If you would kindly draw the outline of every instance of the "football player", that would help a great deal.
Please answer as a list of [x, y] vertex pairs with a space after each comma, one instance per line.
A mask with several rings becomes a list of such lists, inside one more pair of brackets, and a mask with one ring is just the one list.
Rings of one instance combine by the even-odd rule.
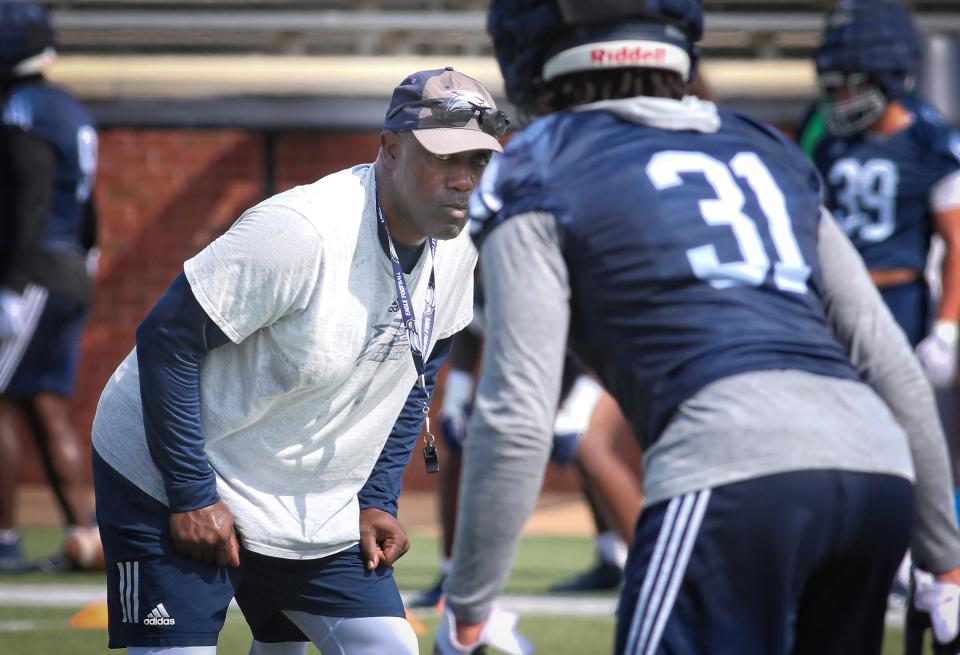
[[46, 82], [42, 72], [54, 57], [54, 35], [45, 8], [32, 2], [0, 1], [0, 572], [24, 568], [14, 516], [16, 491], [24, 454], [14, 428], [20, 417], [38, 449], [67, 528], [65, 554], [45, 564], [84, 568], [103, 567], [102, 549], [86, 494], [89, 466], [79, 437], [69, 419], [67, 403], [74, 386], [82, 331], [91, 298], [91, 276], [88, 272], [88, 254], [95, 253], [95, 215], [91, 196], [97, 165], [97, 136], [89, 113], [69, 92]]
[[856, 251], [821, 204], [819, 177], [802, 152], [773, 127], [684, 93], [695, 70], [704, 17], [697, 0], [493, 0], [488, 23], [509, 98], [538, 118], [510, 143], [474, 192], [471, 209], [487, 299], [487, 341], [465, 453], [460, 508], [445, 614], [438, 629], [438, 651], [464, 654], [482, 646], [490, 602], [506, 579], [517, 536], [535, 501], [551, 442], [550, 416], [558, 398], [563, 357], [568, 342], [617, 400], [643, 448], [645, 505], [637, 526], [618, 611], [617, 653], [879, 653], [889, 584], [906, 547], [943, 581], [960, 582], [960, 539], [954, 514], [946, 448], [929, 385], [909, 345], [877, 293]]
[[[960, 136], [946, 125], [936, 110], [913, 90], [915, 73], [921, 58], [921, 41], [907, 10], [895, 0], [844, 0], [828, 13], [823, 40], [814, 57], [823, 96], [800, 131], [800, 143], [816, 165], [824, 181], [825, 203], [862, 256], [876, 286], [915, 349], [931, 382], [937, 387], [951, 385], [956, 373], [958, 322], [960, 318]], [[941, 235], [946, 246], [942, 269], [942, 294], [938, 307], [931, 313], [930, 294], [923, 276], [933, 233]]]
[[[960, 137], [914, 89], [915, 76], [921, 60], [921, 40], [906, 8], [894, 0], [844, 0], [827, 13], [822, 43], [814, 55], [822, 97], [812, 108], [799, 131], [800, 144], [817, 166], [825, 183], [825, 202], [861, 255], [876, 286], [915, 350], [931, 383], [940, 390], [941, 412], [948, 426], [952, 395], [947, 389], [954, 383], [957, 359], [957, 322], [960, 318]], [[941, 270], [941, 292], [938, 305], [931, 308], [931, 294], [924, 275], [933, 235], [938, 233], [945, 247]]]
[[[550, 587], [550, 591], [574, 592], [616, 589], [621, 581], [627, 546], [642, 499], [634, 473], [613, 449], [620, 423], [616, 407], [591, 376], [584, 371], [577, 358], [570, 356], [565, 367], [562, 399], [555, 421], [551, 461], [561, 468], [574, 463], [580, 476], [583, 490], [597, 528], [595, 541], [597, 560], [591, 568]], [[446, 450], [446, 465], [441, 469], [438, 490], [439, 517], [441, 530], [441, 556], [438, 579], [429, 587], [408, 601], [410, 607], [434, 607], [440, 602], [443, 594], [443, 582], [450, 567], [464, 441], [467, 437], [466, 428], [473, 400], [474, 375], [482, 348], [483, 323], [482, 293], [478, 293], [479, 285], [475, 289], [474, 319], [469, 328], [455, 335], [450, 358], [450, 368], [444, 381], [440, 419], [442, 437]], [[605, 409], [596, 421], [591, 416], [602, 401]]]

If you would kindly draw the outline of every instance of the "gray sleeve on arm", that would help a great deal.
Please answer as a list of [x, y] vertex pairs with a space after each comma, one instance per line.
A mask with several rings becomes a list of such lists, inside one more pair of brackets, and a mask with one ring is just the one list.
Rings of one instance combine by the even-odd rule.
[[459, 619], [473, 624], [486, 619], [493, 601], [506, 582], [521, 530], [536, 503], [552, 443], [552, 428], [559, 398], [569, 322], [569, 290], [566, 266], [560, 251], [558, 228], [551, 214], [531, 213], [512, 218], [492, 232], [481, 250], [480, 263], [486, 301], [487, 321], [486, 340], [474, 408], [465, 445], [452, 570], [446, 582], [447, 604]]
[[947, 446], [938, 416], [933, 393], [907, 340], [872, 283], [858, 254], [825, 209], [819, 228], [818, 252], [823, 272], [824, 301], [834, 333], [845, 346], [860, 375], [884, 401], [907, 434], [915, 471], [914, 524], [911, 546], [914, 560], [923, 568], [938, 573], [960, 566], [960, 539], [958, 535]]

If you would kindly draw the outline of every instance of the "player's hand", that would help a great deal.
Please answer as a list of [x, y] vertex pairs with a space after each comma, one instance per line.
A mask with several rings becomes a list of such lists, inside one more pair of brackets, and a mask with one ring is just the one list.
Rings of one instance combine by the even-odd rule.
[[562, 400], [555, 418], [554, 429], [554, 434], [582, 434], [587, 431], [594, 410], [603, 392], [602, 387], [591, 376], [584, 374], [578, 377], [567, 394]]
[[87, 273], [90, 278], [96, 278], [99, 271], [99, 267], [101, 258], [101, 251], [99, 247], [93, 246], [87, 253], [85, 260], [85, 266]]
[[921, 363], [932, 386], [938, 389], [952, 384], [956, 375], [958, 352], [957, 337], [958, 331], [956, 323], [940, 320], [935, 323], [933, 331], [916, 346], [916, 354]]
[[580, 444], [588, 429], [593, 412], [602, 394], [602, 388], [591, 376], [583, 374], [578, 377], [570, 390], [562, 400], [557, 414], [555, 418], [553, 444], [550, 460], [561, 467], [569, 465], [577, 456]]
[[9, 289], [4, 288], [0, 288], [0, 340], [14, 337], [18, 335], [23, 328], [24, 319], [23, 300], [21, 295]]
[[440, 419], [440, 426], [442, 435], [445, 443], [458, 445], [461, 451], [466, 437], [466, 428], [469, 417], [469, 411], [465, 411], [455, 414], [441, 414]]
[[518, 617], [515, 613], [503, 610], [495, 604], [485, 622], [477, 624], [467, 624], [457, 620], [449, 608], [445, 608], [436, 634], [435, 645], [435, 653], [442, 655], [467, 655], [482, 652], [484, 645], [511, 655], [531, 655], [534, 651], [533, 646], [519, 631], [517, 627]]
[[221, 499], [214, 504], [192, 511], [171, 513], [170, 520], [171, 537], [178, 551], [193, 559], [223, 566], [238, 567], [240, 563], [239, 554], [239, 545], [235, 531], [233, 515]]
[[937, 655], [960, 652], [960, 583], [960, 569], [955, 569], [935, 576], [914, 568], [911, 593], [912, 599], [912, 611], [922, 618], [912, 620], [920, 626], [929, 626], [934, 638], [933, 649]]
[[473, 379], [470, 373], [452, 368], [447, 375], [443, 390], [443, 398], [440, 413], [441, 430], [445, 443], [459, 446], [461, 450], [466, 437], [466, 428], [470, 417], [473, 386]]
[[406, 533], [398, 519], [389, 513], [375, 508], [368, 508], [360, 511], [360, 550], [367, 570], [372, 571], [380, 567], [389, 567], [409, 550], [410, 544]]

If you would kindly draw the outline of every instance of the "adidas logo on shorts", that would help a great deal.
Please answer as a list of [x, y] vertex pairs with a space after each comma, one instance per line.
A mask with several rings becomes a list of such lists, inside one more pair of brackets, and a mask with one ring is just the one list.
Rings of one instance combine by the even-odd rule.
[[175, 625], [176, 621], [168, 614], [162, 602], [155, 607], [143, 621], [143, 625], [166, 626], [170, 626]]

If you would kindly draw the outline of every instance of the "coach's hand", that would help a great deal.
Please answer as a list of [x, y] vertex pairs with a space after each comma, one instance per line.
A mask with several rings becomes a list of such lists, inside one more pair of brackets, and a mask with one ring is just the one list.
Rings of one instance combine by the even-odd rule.
[[221, 499], [217, 503], [195, 510], [170, 514], [170, 526], [172, 539], [177, 549], [185, 555], [193, 559], [223, 566], [238, 567], [240, 563], [239, 554], [239, 544], [235, 533], [233, 516]]
[[360, 550], [367, 570], [372, 571], [380, 567], [389, 567], [409, 550], [410, 546], [406, 533], [399, 521], [390, 513], [374, 508], [360, 510]]

